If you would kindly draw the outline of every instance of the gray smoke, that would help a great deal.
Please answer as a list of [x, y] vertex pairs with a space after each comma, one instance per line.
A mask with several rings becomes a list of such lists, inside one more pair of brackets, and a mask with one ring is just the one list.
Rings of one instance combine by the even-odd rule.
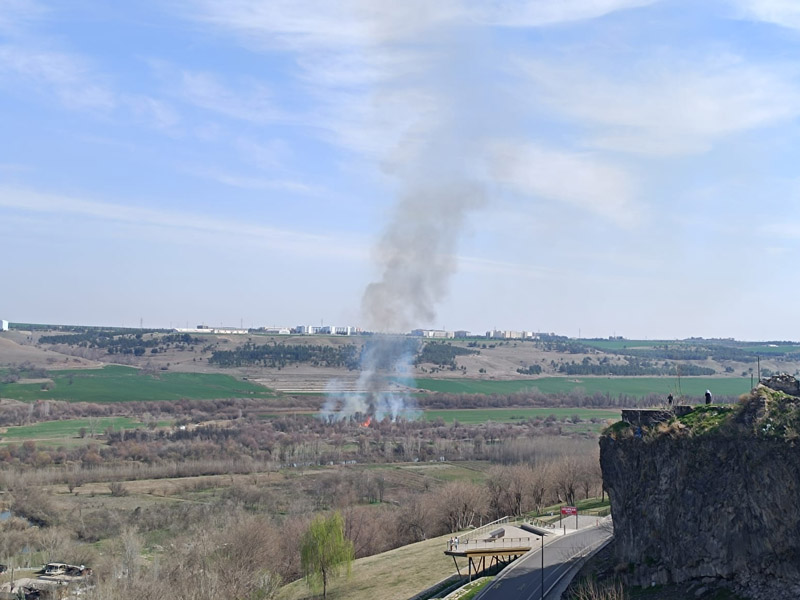
[[[384, 167], [399, 181], [398, 199], [374, 253], [379, 278], [366, 286], [362, 299], [364, 322], [371, 331], [386, 333], [406, 333], [412, 328], [432, 324], [436, 318], [438, 305], [448, 294], [452, 277], [457, 268], [457, 251], [469, 214], [485, 202], [485, 194], [480, 171], [483, 133], [497, 112], [477, 73], [485, 58], [480, 37], [467, 27], [439, 21], [419, 27], [424, 34], [425, 60], [415, 62], [418, 69], [401, 82], [391, 82], [400, 89], [405, 83], [416, 91], [408, 97], [420, 99], [416, 120], [393, 156], [385, 160]], [[367, 392], [363, 398], [331, 393], [327, 415], [361, 413], [375, 417], [413, 414], [409, 395], [393, 388], [396, 373], [404, 371], [410, 379], [413, 372], [410, 356], [397, 357], [390, 365], [392, 343], [379, 343], [365, 353], [359, 383]]]
[[436, 315], [436, 306], [447, 294], [451, 277], [456, 270], [456, 259], [454, 255], [467, 213], [483, 202], [483, 191], [478, 185], [464, 181], [422, 183], [416, 184], [400, 199], [393, 216], [377, 248], [377, 260], [382, 268], [381, 280], [368, 284], [363, 296], [362, 307], [368, 326], [381, 331], [407, 332], [414, 325], [432, 323]]

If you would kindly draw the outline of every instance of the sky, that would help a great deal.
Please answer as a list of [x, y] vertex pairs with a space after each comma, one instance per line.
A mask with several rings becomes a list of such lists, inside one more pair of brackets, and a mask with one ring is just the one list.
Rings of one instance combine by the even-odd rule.
[[20, 322], [144, 327], [341, 325], [400, 331], [415, 328], [532, 330], [576, 336], [675, 339], [689, 336], [800, 340], [794, 302], [800, 229], [800, 127], [800, 4], [792, 0], [403, 0], [226, 0], [92, 1], [0, 0], [0, 318]]

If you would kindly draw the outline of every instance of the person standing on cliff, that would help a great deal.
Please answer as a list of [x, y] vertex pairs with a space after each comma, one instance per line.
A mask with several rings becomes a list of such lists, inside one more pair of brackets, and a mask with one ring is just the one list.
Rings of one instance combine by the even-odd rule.
[[670, 393], [667, 398], [668, 402], [668, 407], [671, 408], [673, 404], [673, 395]]
[[712, 396], [711, 391], [707, 389], [705, 393], [705, 403], [706, 405], [710, 405], [712, 401]]

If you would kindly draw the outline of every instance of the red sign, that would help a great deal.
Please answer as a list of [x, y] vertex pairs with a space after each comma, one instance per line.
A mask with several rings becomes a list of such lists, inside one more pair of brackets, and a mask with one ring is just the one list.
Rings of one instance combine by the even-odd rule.
[[567, 515], [571, 516], [573, 515], [577, 516], [578, 512], [578, 511], [576, 507], [571, 507], [567, 506], [561, 508], [561, 514], [563, 515]]

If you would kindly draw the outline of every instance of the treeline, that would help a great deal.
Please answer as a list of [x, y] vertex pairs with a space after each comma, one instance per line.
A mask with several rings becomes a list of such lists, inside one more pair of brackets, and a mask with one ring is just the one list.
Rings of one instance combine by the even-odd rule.
[[329, 424], [310, 416], [290, 416], [267, 420], [254, 418], [233, 420], [229, 423], [170, 429], [143, 427], [132, 430], [108, 430], [96, 436], [106, 443], [100, 445], [90, 433], [84, 443], [65, 446], [40, 445], [31, 440], [0, 446], [0, 466], [42, 469], [51, 467], [62, 470], [63, 483], [76, 467], [83, 469], [82, 479], [103, 481], [109, 474], [104, 471], [92, 474], [96, 469], [120, 466], [128, 472], [131, 464], [152, 465], [196, 464], [220, 465], [203, 474], [217, 474], [216, 468], [229, 469], [231, 464], [273, 464], [286, 467], [357, 463], [421, 462], [447, 460], [485, 460], [498, 451], [495, 447], [513, 439], [537, 436], [559, 436], [565, 433], [565, 422], [572, 424], [582, 422], [578, 414], [569, 417], [543, 416], [506, 424], [488, 423], [466, 427], [457, 423], [448, 426], [442, 421], [374, 422], [368, 427], [347, 420]]
[[715, 374], [715, 369], [686, 363], [676, 365], [667, 362], [660, 364], [647, 360], [625, 357], [625, 363], [615, 363], [608, 361], [594, 362], [587, 356], [582, 362], [561, 363], [558, 367], [558, 372], [568, 375], [602, 375], [625, 376], [666, 376], [673, 375], [677, 372], [684, 376], [707, 376]]
[[[783, 350], [777, 346], [792, 344], [791, 342], [766, 342], [762, 343], [746, 342], [737, 343], [717, 340], [694, 340], [690, 342], [656, 345], [645, 348], [602, 348], [602, 349], [573, 340], [556, 340], [539, 343], [544, 349], [561, 352], [591, 354], [599, 352], [607, 354], [653, 360], [688, 361], [702, 361], [706, 360], [748, 362], [754, 361], [759, 357], [780, 358], [786, 360], [800, 360], [800, 353], [796, 350]], [[755, 349], [771, 343], [777, 347], [769, 353]]]
[[351, 370], [357, 369], [359, 364], [360, 352], [357, 346], [350, 344], [339, 346], [272, 343], [258, 345], [251, 342], [247, 342], [238, 348], [231, 350], [214, 350], [208, 362], [223, 367], [258, 366], [281, 368], [295, 364], [305, 363], [320, 367], [345, 367]]
[[15, 365], [8, 367], [0, 380], [0, 383], [14, 383], [18, 381], [22, 378], [37, 379], [41, 379], [49, 377], [49, 372], [45, 369], [40, 367], [36, 367], [32, 362], [26, 361], [17, 366]]
[[100, 330], [92, 329], [72, 334], [40, 336], [38, 342], [44, 344], [61, 344], [80, 348], [99, 349], [103, 350], [110, 354], [130, 354], [141, 356], [149, 349], [153, 353], [161, 352], [171, 348], [179, 350], [189, 349], [193, 344], [202, 344], [203, 340], [186, 333], [173, 333], [161, 335], [156, 335], [162, 330], [126, 330], [122, 332], [118, 329]]
[[456, 356], [474, 354], [479, 353], [479, 351], [452, 345], [451, 343], [429, 342], [424, 345], [414, 361], [415, 366], [425, 363], [434, 364], [443, 367], [448, 367], [454, 370], [457, 366], [455, 360]]

